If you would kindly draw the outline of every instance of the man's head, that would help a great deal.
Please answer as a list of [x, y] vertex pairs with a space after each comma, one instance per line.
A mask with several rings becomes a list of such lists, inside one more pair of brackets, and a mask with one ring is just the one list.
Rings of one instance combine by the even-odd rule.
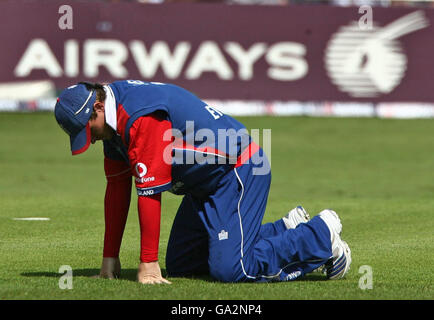
[[54, 111], [57, 122], [70, 137], [71, 149], [73, 155], [79, 154], [87, 150], [90, 144], [98, 140], [110, 139], [113, 135], [113, 130], [105, 123], [105, 102], [106, 94], [102, 84], [93, 84], [84, 82], [80, 82], [63, 90], [59, 96]]

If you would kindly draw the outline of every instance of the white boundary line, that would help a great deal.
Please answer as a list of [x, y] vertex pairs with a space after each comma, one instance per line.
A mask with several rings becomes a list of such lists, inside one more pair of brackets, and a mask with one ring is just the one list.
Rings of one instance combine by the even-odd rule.
[[49, 221], [50, 219], [51, 218], [43, 217], [26, 217], [22, 218], [12, 218], [12, 220], [21, 221]]

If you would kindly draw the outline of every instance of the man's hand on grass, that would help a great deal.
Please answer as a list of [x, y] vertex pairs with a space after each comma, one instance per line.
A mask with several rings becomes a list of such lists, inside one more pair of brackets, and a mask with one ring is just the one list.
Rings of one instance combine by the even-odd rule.
[[161, 272], [158, 261], [154, 261], [156, 262], [152, 262], [146, 263], [142, 262], [139, 264], [137, 277], [137, 281], [143, 284], [171, 284], [171, 282], [163, 278]]
[[121, 269], [121, 264], [119, 258], [114, 258], [104, 257], [102, 263], [101, 269], [99, 275], [93, 276], [93, 278], [100, 278], [115, 279], [120, 277]]

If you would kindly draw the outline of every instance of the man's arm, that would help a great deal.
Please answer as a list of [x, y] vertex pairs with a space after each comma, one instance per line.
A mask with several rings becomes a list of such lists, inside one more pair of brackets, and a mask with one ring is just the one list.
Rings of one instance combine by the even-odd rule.
[[140, 262], [137, 277], [138, 281], [145, 284], [166, 283], [171, 283], [162, 277], [160, 268], [158, 262], [158, 252], [160, 232], [161, 210], [161, 192], [169, 189], [171, 185], [171, 164], [164, 161], [163, 156], [164, 150], [171, 141], [163, 141], [163, 136], [166, 131], [171, 129], [171, 123], [160, 116], [155, 114], [138, 118], [132, 125], [130, 129], [130, 143], [128, 151], [128, 155], [138, 194], [138, 208], [141, 236], [141, 243]]

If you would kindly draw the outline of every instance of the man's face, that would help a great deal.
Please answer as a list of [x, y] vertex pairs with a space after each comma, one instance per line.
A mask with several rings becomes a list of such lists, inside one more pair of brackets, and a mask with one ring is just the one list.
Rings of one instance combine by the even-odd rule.
[[107, 125], [105, 121], [105, 117], [104, 104], [100, 102], [96, 102], [94, 106], [94, 110], [96, 114], [95, 118], [89, 120], [89, 124], [91, 132], [91, 140], [92, 144], [99, 140], [106, 140], [112, 138], [114, 131]]

